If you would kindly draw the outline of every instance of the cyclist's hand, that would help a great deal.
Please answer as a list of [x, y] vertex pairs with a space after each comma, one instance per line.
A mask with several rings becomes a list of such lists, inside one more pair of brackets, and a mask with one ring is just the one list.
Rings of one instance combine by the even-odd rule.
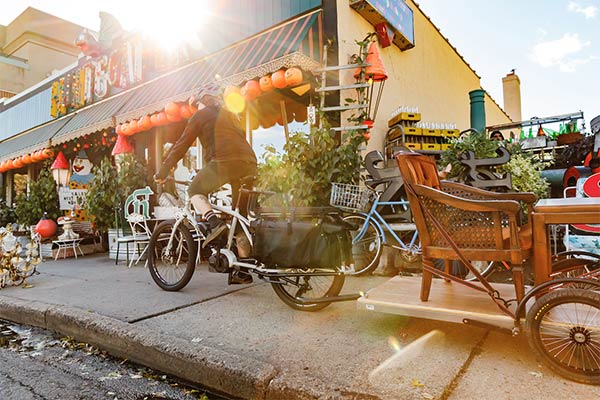
[[163, 178], [161, 177], [157, 174], [156, 173], [153, 177], [155, 182], [158, 184], [164, 184], [166, 182], [166, 178]]

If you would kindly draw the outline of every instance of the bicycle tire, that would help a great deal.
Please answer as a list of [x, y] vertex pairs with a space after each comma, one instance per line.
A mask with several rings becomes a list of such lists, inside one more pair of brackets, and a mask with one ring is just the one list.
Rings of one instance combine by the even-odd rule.
[[594, 291], [574, 288], [566, 288], [552, 291], [539, 298], [527, 313], [527, 335], [529, 344], [534, 351], [550, 369], [562, 376], [577, 382], [596, 385], [600, 385], [600, 293]]
[[[494, 261], [479, 261], [471, 260], [472, 264], [484, 278], [488, 278], [495, 271], [500, 268], [501, 263]], [[466, 271], [464, 281], [478, 281], [478, 278], [473, 274], [465, 267], [464, 268]]]
[[352, 240], [352, 257], [354, 262], [351, 275], [360, 275], [373, 272], [377, 268], [382, 252], [382, 237], [376, 223], [373, 219], [369, 219], [367, 228], [364, 234], [360, 239], [355, 241], [356, 236], [359, 234], [366, 221], [366, 217], [361, 214], [352, 214], [343, 217], [343, 220], [358, 228], [351, 232]]
[[[169, 291], [178, 291], [185, 287], [191, 279], [195, 269], [196, 259], [196, 244], [189, 229], [183, 224], [178, 226], [173, 241], [170, 253], [166, 253], [166, 246], [173, 231], [174, 221], [162, 221], [155, 229], [150, 239], [148, 255], [149, 253], [148, 265], [151, 277], [158, 286], [164, 290]], [[176, 279], [171, 280], [172, 276]]]
[[[282, 277], [272, 277], [272, 288], [280, 299], [291, 308], [296, 310], [313, 312], [321, 310], [331, 304], [331, 302], [310, 303], [311, 300], [337, 296], [340, 292], [343, 286], [345, 279], [344, 275], [338, 275], [316, 276], [298, 276], [286, 278], [293, 282], [285, 282]], [[315, 288], [322, 288], [324, 292], [313, 297], [306, 296], [306, 294], [314, 294]], [[302, 270], [287, 270], [284, 272], [299, 272]], [[299, 289], [294, 293], [289, 289], [296, 288]], [[311, 293], [304, 291], [308, 288]]]

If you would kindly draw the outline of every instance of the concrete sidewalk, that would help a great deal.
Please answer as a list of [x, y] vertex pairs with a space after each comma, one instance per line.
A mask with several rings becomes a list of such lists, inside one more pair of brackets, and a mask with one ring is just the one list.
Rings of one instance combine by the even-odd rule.
[[[45, 262], [39, 266], [39, 274], [28, 279], [31, 288], [10, 287], [0, 290], [0, 318], [53, 330], [93, 344], [113, 354], [196, 383], [235, 398], [266, 399], [588, 399], [600, 399], [600, 387], [587, 386], [564, 380], [539, 364], [532, 355], [524, 338], [515, 338], [477, 328], [420, 319], [357, 311], [354, 302], [332, 304], [321, 312], [309, 313], [292, 310], [279, 300], [269, 285], [261, 282], [243, 286], [226, 286], [226, 275], [209, 273], [205, 264], [198, 267], [190, 284], [180, 292], [164, 292], [154, 284], [147, 269], [140, 266], [129, 269], [123, 264], [115, 266], [105, 253], [80, 258]], [[390, 278], [383, 277], [348, 277], [342, 294], [368, 290]], [[422, 345], [408, 345], [433, 330], [442, 332]]]

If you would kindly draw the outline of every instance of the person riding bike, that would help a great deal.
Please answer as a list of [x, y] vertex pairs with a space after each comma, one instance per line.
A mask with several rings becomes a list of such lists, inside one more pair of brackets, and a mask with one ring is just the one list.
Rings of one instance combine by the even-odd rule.
[[[228, 182], [232, 187], [232, 204], [236, 204], [239, 193], [239, 181], [244, 177], [255, 176], [257, 169], [257, 158], [252, 148], [245, 138], [245, 134], [240, 125], [238, 118], [224, 106], [220, 87], [215, 84], [210, 84], [200, 90], [197, 96], [190, 99], [190, 105], [197, 101], [198, 111], [189, 119], [181, 136], [171, 148], [165, 158], [159, 171], [155, 176], [155, 181], [163, 184], [171, 170], [198, 138], [202, 146], [202, 152], [203, 168], [199, 170], [189, 186], [190, 200], [196, 211], [208, 222], [210, 229], [204, 242], [203, 247], [217, 238], [226, 230], [227, 226], [214, 212], [207, 196]], [[238, 271], [232, 278], [233, 283], [252, 283], [252, 276]]]

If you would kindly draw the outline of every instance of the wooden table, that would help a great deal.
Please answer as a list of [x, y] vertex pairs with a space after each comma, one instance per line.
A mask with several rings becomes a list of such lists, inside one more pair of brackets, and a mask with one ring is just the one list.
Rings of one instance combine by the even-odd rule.
[[553, 199], [543, 199], [537, 202], [534, 207], [533, 218], [533, 234], [534, 266], [535, 284], [537, 285], [548, 280], [551, 272], [551, 255], [550, 238], [548, 232], [548, 225], [559, 224], [600, 224], [600, 198], [557, 198]]

